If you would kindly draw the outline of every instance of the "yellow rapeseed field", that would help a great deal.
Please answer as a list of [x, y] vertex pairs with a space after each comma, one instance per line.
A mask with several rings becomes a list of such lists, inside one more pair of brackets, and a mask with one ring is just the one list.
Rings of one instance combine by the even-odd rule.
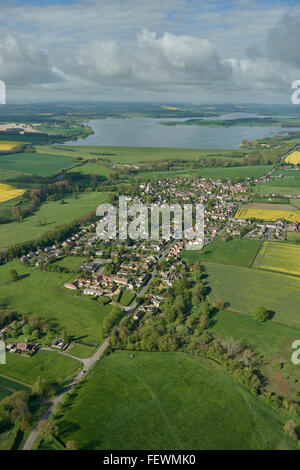
[[296, 275], [300, 276], [300, 246], [295, 244], [289, 244], [274, 242], [265, 242], [262, 246], [254, 262], [253, 267]]
[[288, 155], [285, 160], [286, 163], [297, 165], [300, 164], [300, 152], [298, 151], [294, 151], [294, 152]]
[[0, 184], [0, 203], [3, 202], [7, 201], [22, 195], [26, 191], [19, 189], [17, 189], [9, 185], [4, 184]]
[[239, 208], [235, 215], [235, 218], [250, 219], [262, 220], [272, 222], [279, 220], [285, 220], [291, 222], [300, 222], [300, 211], [294, 207], [288, 204], [285, 205], [281, 204], [248, 204], [240, 208]]
[[9, 151], [11, 150], [20, 144], [22, 144], [22, 142], [4, 141], [0, 141], [0, 151]]

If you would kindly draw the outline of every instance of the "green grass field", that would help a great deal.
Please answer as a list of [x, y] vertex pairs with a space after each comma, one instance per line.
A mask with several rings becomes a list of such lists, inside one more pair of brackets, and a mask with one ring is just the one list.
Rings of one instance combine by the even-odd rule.
[[269, 182], [265, 182], [259, 183], [254, 186], [254, 190], [260, 195], [271, 194], [300, 194], [300, 176], [284, 176], [283, 178], [279, 178], [273, 179]]
[[90, 146], [60, 146], [56, 145], [54, 146], [45, 145], [36, 147], [37, 153], [44, 153], [52, 155], [60, 155], [73, 158], [82, 158], [88, 160], [99, 158], [107, 158], [118, 163], [127, 163], [132, 164], [142, 162], [157, 161], [171, 159], [175, 159], [197, 160], [201, 158], [231, 158], [234, 151], [232, 150], [206, 149], [186, 149], [139, 147]]
[[74, 168], [69, 171], [76, 172], [78, 172], [83, 174], [87, 174], [92, 175], [90, 174], [105, 176], [103, 177], [108, 177], [112, 174], [114, 170], [103, 165], [90, 163], [86, 163], [88, 164], [81, 165]]
[[253, 267], [272, 271], [276, 271], [295, 275], [300, 276], [300, 245], [274, 242], [264, 242], [253, 264]]
[[[17, 391], [24, 390], [28, 388], [23, 385], [19, 383], [6, 378], [0, 375], [0, 401], [7, 396]], [[6, 370], [6, 365], [0, 365], [0, 374], [4, 373]]]
[[[106, 315], [110, 313], [111, 309], [110, 305], [101, 305], [86, 296], [76, 296], [68, 293], [66, 289], [60, 287], [70, 279], [70, 274], [36, 271], [18, 262], [11, 262], [4, 265], [0, 266], [0, 293], [1, 303], [3, 303], [20, 313], [33, 314], [49, 320], [59, 335], [63, 327], [67, 329], [67, 334], [72, 336], [85, 342], [96, 344], [102, 340], [101, 327], [103, 321]], [[12, 267], [16, 269], [18, 273], [22, 278], [14, 283], [8, 283], [9, 277], [9, 272]]]
[[122, 305], [127, 306], [132, 302], [136, 295], [135, 293], [128, 290], [124, 290], [122, 294], [119, 300], [119, 301]]
[[75, 374], [79, 372], [81, 367], [80, 362], [62, 355], [55, 352], [45, 351], [41, 350], [31, 357], [23, 356], [11, 353], [7, 353], [7, 364], [0, 369], [4, 375], [21, 381], [32, 386], [39, 377], [47, 379], [51, 381], [71, 379]]
[[192, 250], [185, 250], [183, 253], [183, 259], [193, 262], [199, 261], [202, 262], [216, 262], [224, 264], [229, 264], [249, 267], [251, 264], [260, 247], [261, 242], [257, 240], [235, 239], [225, 242], [218, 238], [200, 251]]
[[[107, 200], [107, 193], [91, 192], [79, 194], [76, 200], [73, 195], [64, 197], [66, 204], [62, 204], [58, 201], [54, 202], [46, 202], [42, 204], [35, 214], [25, 219], [22, 223], [14, 222], [0, 225], [0, 248], [10, 246], [14, 244], [31, 240], [41, 235], [57, 226], [65, 224], [93, 210], [96, 210], [97, 206]], [[39, 221], [44, 222], [45, 218], [47, 223], [40, 224]]]
[[60, 432], [59, 436], [64, 442], [74, 439], [80, 449], [145, 449], [149, 450], [154, 449], [263, 449], [296, 448], [296, 443], [282, 433], [282, 425], [286, 418], [265, 406], [263, 400], [253, 396], [245, 389], [235, 384], [227, 372], [211, 361], [177, 353], [135, 353], [134, 358], [130, 358], [130, 352], [115, 352], [99, 362], [85, 381], [81, 383], [76, 392], [76, 399], [65, 404], [62, 417], [58, 419]]
[[228, 168], [214, 167], [202, 169], [185, 170], [169, 171], [141, 171], [137, 175], [146, 179], [160, 179], [166, 177], [202, 177], [223, 178], [246, 177], [259, 177], [265, 174], [270, 170], [270, 166], [241, 166], [239, 167], [232, 167]]
[[[296, 338], [300, 338], [300, 329], [292, 328], [272, 322], [260, 323], [247, 316], [228, 311], [220, 311], [213, 317], [210, 329], [218, 338], [233, 338], [240, 341], [250, 347], [255, 349], [264, 359], [263, 373], [268, 376], [269, 380], [268, 386], [272, 391], [276, 391], [279, 395], [284, 396], [290, 399], [297, 400], [298, 385], [300, 380], [300, 368], [291, 362], [291, 356], [292, 352], [291, 347]], [[284, 362], [283, 368], [279, 371], [277, 365], [280, 361]]]
[[300, 328], [299, 303], [300, 305], [300, 279], [287, 275], [242, 267], [211, 263], [205, 263], [206, 271], [208, 275], [208, 283], [211, 289], [210, 297], [212, 301], [217, 300], [229, 303], [229, 308], [235, 311], [243, 313], [248, 315], [252, 315], [256, 307], [262, 306], [274, 312], [274, 321], [290, 326]]
[[29, 153], [18, 153], [16, 154], [0, 155], [0, 169], [16, 171], [15, 172], [33, 175], [48, 176], [58, 173], [61, 169], [65, 169], [70, 167], [75, 164], [69, 158], [45, 154]]
[[296, 242], [296, 241], [300, 240], [300, 233], [298, 232], [287, 232], [287, 240], [292, 242]]

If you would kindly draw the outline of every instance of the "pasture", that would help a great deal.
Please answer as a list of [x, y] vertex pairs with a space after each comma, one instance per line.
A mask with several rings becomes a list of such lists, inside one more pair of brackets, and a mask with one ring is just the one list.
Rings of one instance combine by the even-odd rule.
[[94, 369], [75, 391], [76, 398], [67, 400], [57, 420], [59, 428], [59, 438], [65, 442], [75, 440], [79, 448], [87, 450], [102, 449], [138, 449], [176, 450], [193, 449], [261, 449], [296, 448], [296, 443], [284, 435], [282, 428], [285, 417], [265, 405], [261, 398], [252, 396], [246, 389], [234, 383], [229, 374], [214, 362], [179, 353], [151, 353], [135, 352], [132, 359], [129, 352], [114, 352], [97, 363]]
[[110, 168], [100, 164], [87, 163], [83, 165], [81, 165], [71, 169], [70, 171], [74, 172], [78, 172], [82, 174], [86, 174], [90, 175], [94, 174], [95, 175], [100, 175], [105, 177], [109, 177], [113, 172], [114, 170]]
[[1, 184], [0, 182], [0, 203], [5, 202], [20, 196], [24, 194], [25, 191], [20, 189], [17, 189], [12, 186], [5, 184]]
[[60, 170], [69, 168], [74, 164], [70, 158], [50, 155], [46, 154], [30, 153], [24, 152], [26, 153], [18, 153], [14, 154], [0, 155], [0, 169], [5, 170], [13, 171], [30, 175], [46, 176], [50, 176], [59, 172]]
[[291, 222], [300, 222], [300, 211], [295, 207], [289, 204], [247, 204], [240, 207], [235, 214], [235, 218], [240, 219], [251, 219], [262, 220], [271, 222], [281, 219]]
[[[240, 341], [250, 347], [255, 349], [264, 359], [263, 373], [269, 378], [267, 387], [272, 391], [276, 391], [280, 395], [292, 399], [297, 400], [298, 384], [300, 380], [300, 368], [292, 364], [291, 359], [292, 350], [291, 346], [295, 339], [300, 337], [300, 329], [292, 328], [272, 322], [259, 323], [250, 317], [226, 310], [220, 311], [213, 317], [210, 331], [215, 334], [218, 338], [233, 338]], [[284, 362], [283, 368], [279, 371], [277, 365], [280, 361]]]
[[183, 253], [183, 259], [192, 262], [200, 261], [201, 262], [206, 262], [206, 261], [250, 267], [252, 261], [260, 247], [261, 242], [257, 240], [237, 239], [233, 239], [226, 242], [219, 238], [218, 238], [200, 251], [192, 250], [185, 250]]
[[300, 276], [300, 245], [274, 242], [264, 242], [253, 263], [253, 267], [273, 271], [277, 271], [281, 272]]
[[4, 398], [8, 396], [17, 391], [23, 390], [27, 390], [27, 387], [19, 383], [2, 376], [1, 373], [7, 372], [6, 371], [6, 366], [0, 366], [1, 367], [0, 372], [0, 401]]
[[239, 166], [237, 167], [230, 167], [226, 168], [218, 167], [213, 167], [201, 169], [186, 169], [170, 171], [142, 171], [138, 173], [138, 176], [147, 179], [145, 180], [159, 179], [167, 177], [169, 178], [176, 177], [198, 177], [209, 178], [207, 177], [216, 178], [223, 178], [246, 177], [244, 178], [252, 177], [256, 178], [261, 176], [265, 174], [269, 171], [270, 167], [266, 166]]
[[[87, 343], [98, 344], [102, 339], [102, 324], [104, 319], [111, 311], [111, 305], [104, 306], [99, 303], [92, 300], [87, 296], [78, 296], [70, 294], [61, 286], [70, 280], [70, 274], [51, 272], [45, 272], [33, 269], [17, 262], [11, 262], [4, 265], [0, 266], [0, 294], [1, 302], [21, 314], [23, 313], [35, 315], [48, 320], [52, 326], [57, 335], [60, 335], [63, 328], [66, 328], [68, 335]], [[15, 268], [21, 279], [13, 283], [9, 283], [9, 270]]]
[[300, 328], [299, 303], [300, 305], [300, 278], [278, 273], [242, 267], [211, 263], [205, 263], [206, 273], [208, 276], [208, 284], [212, 290], [209, 296], [212, 301], [220, 301], [228, 303], [229, 309], [252, 316], [256, 307], [263, 306], [267, 309], [273, 312], [273, 321], [274, 321], [290, 326]]
[[254, 190], [261, 195], [276, 194], [284, 195], [285, 194], [300, 194], [300, 177], [296, 175], [296, 176], [291, 175], [289, 176], [285, 176], [281, 178], [273, 178], [271, 181], [258, 183], [254, 186]]
[[[71, 379], [74, 375], [80, 371], [81, 365], [79, 362], [73, 359], [54, 352], [40, 350], [32, 356], [28, 357], [11, 353], [7, 353], [7, 364], [3, 368], [3, 372], [7, 376], [19, 380], [28, 384], [33, 385], [39, 377], [46, 379], [52, 382], [59, 380]], [[1, 383], [1, 376], [0, 378], [0, 385]]]
[[79, 194], [76, 198], [72, 195], [64, 197], [65, 204], [62, 204], [58, 201], [43, 203], [35, 213], [35, 214], [24, 219], [21, 223], [17, 222], [6, 223], [0, 225], [0, 248], [7, 247], [22, 242], [29, 241], [49, 231], [55, 227], [66, 224], [91, 211], [96, 210], [97, 206], [107, 200], [107, 193], [91, 192]]
[[74, 158], [81, 158], [85, 160], [92, 160], [98, 158], [106, 158], [114, 162], [122, 164], [132, 164], [165, 160], [178, 160], [176, 159], [193, 160], [214, 158], [223, 159], [232, 158], [234, 150], [204, 149], [186, 149], [182, 148], [178, 149], [174, 148], [138, 147], [81, 146], [77, 145], [75, 146], [57, 146], [59, 145], [51, 146], [48, 145], [44, 146], [36, 146], [37, 153], [46, 153], [50, 155], [59, 155]]

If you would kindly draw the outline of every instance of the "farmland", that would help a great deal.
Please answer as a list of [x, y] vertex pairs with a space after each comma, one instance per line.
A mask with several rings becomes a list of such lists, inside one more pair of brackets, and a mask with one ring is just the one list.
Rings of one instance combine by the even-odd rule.
[[[62, 328], [66, 328], [69, 335], [86, 342], [96, 344], [103, 339], [101, 331], [101, 327], [104, 319], [111, 311], [111, 305], [101, 305], [84, 296], [79, 297], [70, 294], [60, 287], [70, 279], [70, 274], [63, 273], [36, 271], [18, 262], [10, 262], [0, 267], [0, 294], [1, 302], [5, 304], [19, 313], [34, 314], [49, 321], [57, 334], [61, 333]], [[15, 268], [20, 278], [17, 282], [9, 283], [9, 270]]]
[[300, 279], [292, 276], [260, 270], [242, 267], [211, 263], [205, 263], [206, 271], [208, 278], [209, 285], [212, 290], [210, 296], [212, 301], [216, 300], [228, 303], [230, 309], [248, 315], [252, 315], [256, 307], [263, 306], [273, 312], [273, 321], [274, 321], [290, 326], [300, 328], [299, 306], [300, 302]]
[[48, 176], [58, 173], [62, 169], [70, 168], [73, 164], [70, 158], [65, 157], [53, 156], [46, 154], [29, 153], [18, 153], [14, 154], [0, 155], [0, 169], [14, 171], [20, 173], [33, 175]]
[[232, 157], [233, 150], [203, 149], [186, 149], [146, 147], [118, 147], [96, 146], [54, 146], [36, 146], [37, 153], [46, 153], [50, 155], [60, 155], [73, 158], [82, 158], [85, 160], [92, 160], [98, 158], [106, 158], [114, 162], [123, 164], [126, 163], [133, 164], [145, 162], [165, 160], [174, 159], [197, 160], [203, 158], [217, 158], [224, 159]]
[[41, 235], [57, 226], [65, 224], [95, 209], [100, 204], [106, 201], [107, 193], [89, 192], [91, 193], [83, 193], [74, 198], [74, 196], [66, 196], [64, 199], [65, 203], [61, 205], [59, 201], [53, 202], [46, 202], [41, 205], [34, 215], [28, 217], [21, 222], [13, 222], [0, 225], [0, 248], [10, 246], [17, 243], [31, 240]]
[[89, 377], [80, 384], [75, 393], [76, 399], [70, 396], [63, 408], [63, 416], [58, 417], [59, 436], [64, 442], [73, 439], [78, 443], [79, 449], [169, 449], [257, 449], [294, 448], [295, 444], [282, 433], [282, 416], [264, 405], [262, 399], [253, 396], [245, 389], [234, 383], [230, 375], [214, 362], [178, 353], [135, 353], [133, 358], [126, 352], [114, 352], [96, 364]]
[[300, 194], [300, 177], [291, 175], [289, 176], [285, 176], [281, 178], [272, 179], [271, 181], [259, 183], [254, 186], [256, 192], [261, 195], [272, 194]]
[[0, 203], [11, 200], [24, 194], [24, 190], [18, 189], [15, 188], [9, 185], [3, 184], [0, 183]]
[[253, 267], [274, 271], [277, 271], [300, 276], [300, 246], [291, 244], [281, 243], [264, 242], [253, 264]]
[[291, 164], [296, 165], [300, 164], [300, 153], [299, 151], [295, 151], [287, 156], [285, 160], [285, 163], [287, 163]]
[[270, 166], [240, 166], [236, 167], [228, 167], [230, 168], [215, 167], [200, 169], [189, 170], [189, 169], [184, 170], [164, 171], [142, 171], [138, 173], [138, 176], [149, 180], [154, 179], [160, 179], [166, 177], [213, 177], [222, 178], [247, 177], [254, 177], [254, 178], [262, 176], [270, 170]]
[[25, 144], [25, 142], [11, 141], [7, 141], [1, 140], [0, 143], [0, 152], [9, 151], [13, 150], [16, 147], [20, 145]]
[[235, 218], [264, 220], [265, 221], [276, 221], [280, 219], [286, 220], [290, 222], [300, 221], [300, 211], [295, 207], [291, 205], [287, 204], [247, 204], [240, 207], [235, 215]]
[[208, 261], [213, 262], [218, 262], [224, 264], [231, 264], [249, 267], [261, 244], [261, 242], [257, 240], [237, 239], [233, 239], [226, 242], [222, 241], [222, 239], [218, 238], [200, 251], [192, 250], [186, 250], [183, 255], [183, 259], [193, 262], [198, 261], [204, 262]]

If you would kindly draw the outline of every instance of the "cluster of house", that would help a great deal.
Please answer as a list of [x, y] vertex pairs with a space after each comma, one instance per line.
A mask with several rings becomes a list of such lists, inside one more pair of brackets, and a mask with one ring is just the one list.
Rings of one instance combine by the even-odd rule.
[[300, 224], [297, 222], [291, 223], [287, 223], [281, 220], [279, 220], [275, 222], [269, 222], [257, 223], [255, 227], [247, 234], [248, 237], [253, 238], [267, 238], [271, 239], [284, 240], [287, 232], [300, 232]]
[[27, 343], [20, 343], [16, 344], [12, 343], [8, 343], [7, 345], [6, 343], [6, 350], [9, 352], [19, 354], [24, 354], [29, 355], [29, 356], [33, 354], [38, 350], [38, 346], [36, 345], [30, 345]]
[[136, 310], [133, 316], [133, 320], [137, 321], [141, 319], [146, 313], [153, 313], [154, 310], [159, 308], [162, 303], [164, 299], [163, 297], [156, 295], [148, 295], [146, 298], [146, 302]]

